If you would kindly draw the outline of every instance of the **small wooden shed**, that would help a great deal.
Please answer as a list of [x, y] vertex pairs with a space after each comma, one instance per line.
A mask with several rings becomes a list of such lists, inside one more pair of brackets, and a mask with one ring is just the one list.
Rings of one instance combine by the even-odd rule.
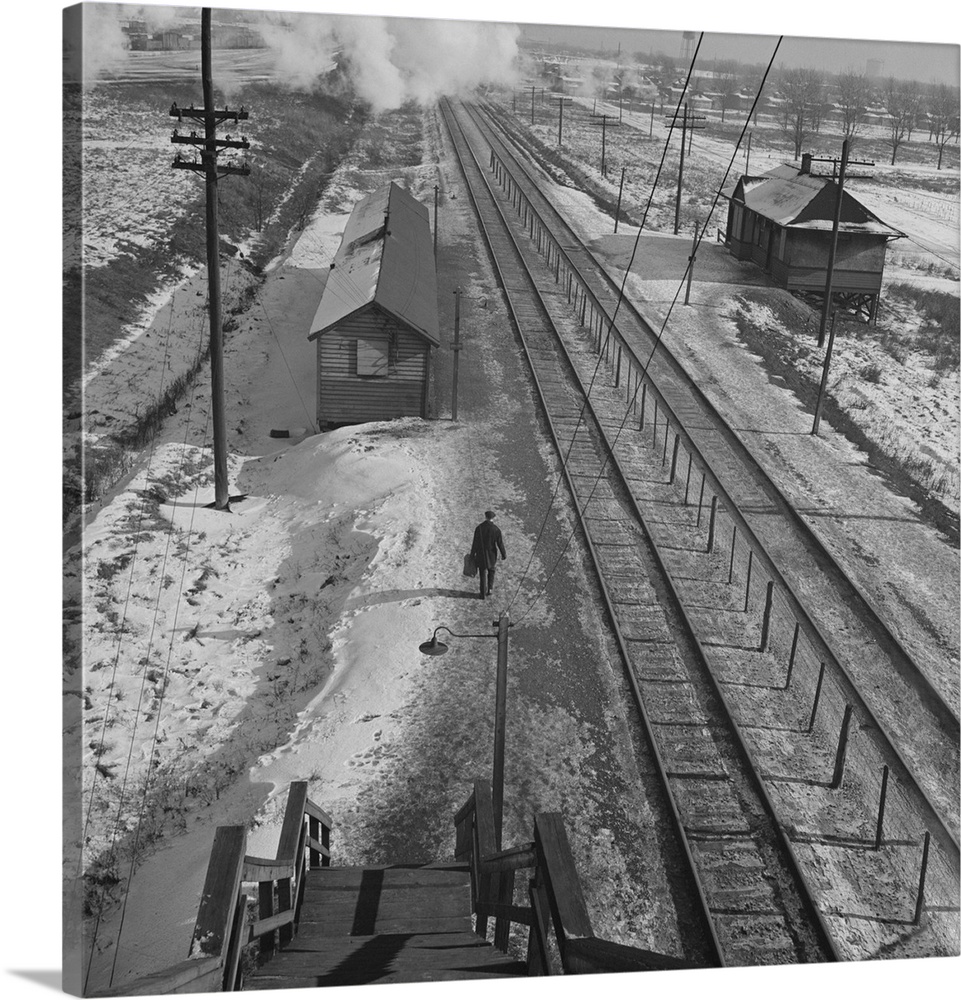
[[[782, 165], [760, 176], [742, 176], [736, 184], [721, 191], [729, 200], [725, 243], [736, 258], [753, 261], [769, 273], [774, 283], [792, 292], [824, 296], [838, 186], [833, 177], [810, 174], [811, 157], [805, 153], [800, 166]], [[883, 222], [844, 189], [842, 199], [832, 290], [840, 306], [863, 314], [871, 322], [875, 322], [882, 281], [887, 241], [905, 235]]]
[[322, 428], [409, 416], [428, 417], [431, 350], [439, 345], [436, 272], [428, 209], [393, 181], [359, 200], [351, 213], [307, 338], [317, 344], [317, 423]]

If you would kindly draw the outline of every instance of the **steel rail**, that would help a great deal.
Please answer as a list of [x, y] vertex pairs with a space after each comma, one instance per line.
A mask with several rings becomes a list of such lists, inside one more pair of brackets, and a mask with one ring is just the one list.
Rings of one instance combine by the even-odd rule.
[[[669, 418], [672, 428], [682, 439], [719, 497], [724, 500], [727, 511], [763, 562], [767, 573], [779, 586], [797, 620], [803, 623], [806, 636], [813, 647], [840, 675], [860, 714], [872, 725], [884, 752], [902, 771], [919, 800], [919, 806], [947, 846], [956, 867], [961, 856], [957, 836], [928, 794], [923, 783], [899, 749], [887, 726], [879, 718], [848, 669], [837, 655], [819, 627], [800, 600], [707, 460], [657, 386], [647, 375], [648, 383]], [[658, 349], [699, 402], [703, 401], [709, 416], [747, 464], [776, 494], [783, 509], [801, 527], [802, 532], [839, 573], [847, 577], [810, 527], [801, 519], [792, 506], [686, 372], [682, 365], [660, 344]], [[595, 309], [606, 317], [610, 333], [639, 370], [646, 374], [645, 365], [617, 327], [612, 325], [606, 309], [590, 289], [589, 282], [569, 253], [572, 248], [588, 257], [592, 265], [615, 288], [614, 282], [566, 222], [540, 187], [513, 155], [509, 154], [525, 179], [563, 226], [569, 239], [575, 241], [576, 247], [566, 247], [556, 235], [551, 235], [554, 246], [590, 297]], [[528, 209], [548, 234], [552, 230], [537, 209], [524, 194]], [[626, 297], [623, 302], [652, 337], [654, 332]], [[955, 716], [936, 692], [937, 701], [951, 714], [948, 725]], [[928, 678], [915, 666], [918, 676]]]
[[[807, 523], [790, 500], [778, 486], [680, 361], [661, 341], [658, 345], [658, 353], [685, 382], [687, 387], [741, 460], [751, 466], [753, 478], [760, 481], [763, 491], [773, 495], [784, 515], [790, 517], [799, 531], [808, 537], [822, 559], [827, 560], [839, 578], [837, 582], [851, 592], [870, 616], [869, 627], [881, 632], [886, 645], [895, 652], [905, 668], [913, 675], [943, 722], [951, 728], [951, 736], [957, 740], [961, 735], [961, 719], [857, 584], [844, 569], [813, 526]], [[552, 203], [546, 193], [511, 151], [505, 140], [500, 139], [505, 149], [563, 226], [567, 234], [576, 242], [578, 252], [583, 253], [614, 294], [620, 296], [620, 285], [608, 272]], [[621, 304], [652, 339], [657, 337], [654, 329], [626, 295]], [[495, 129], [510, 139], [488, 109], [484, 107], [488, 128]], [[571, 267], [579, 271], [562, 246], [561, 248]], [[592, 295], [597, 309], [606, 312], [599, 300]], [[465, 105], [470, 114], [473, 110], [471, 106]], [[624, 338], [617, 332], [614, 337]]]
[[[675, 613], [681, 622], [687, 639], [712, 692], [722, 706], [731, 735], [747, 767], [745, 773], [770, 821], [778, 844], [795, 884], [798, 897], [807, 914], [820, 946], [829, 960], [838, 960], [840, 956], [835, 942], [766, 788], [757, 763], [734, 718], [732, 709], [713, 672], [671, 576], [633, 495], [626, 485], [626, 477], [563, 342], [554, 330], [555, 338], [594, 424], [594, 430], [609, 454], [606, 462], [618, 478], [623, 492], [628, 498], [635, 519], [644, 533], [646, 543], [670, 595]], [[461, 162], [470, 195], [521, 342], [555, 447], [562, 456], [563, 450], [543, 391], [511, 298], [461, 156], [455, 141], [455, 149]], [[562, 460], [564, 475], [585, 541], [600, 583], [602, 598], [625, 664], [634, 662], [617, 622], [617, 617], [585, 516], [566, 465]], [[662, 784], [669, 799], [688, 857], [690, 851], [657, 742], [634, 671], [627, 670], [633, 694], [654, 754]], [[522, 253], [465, 135], [464, 140], [495, 209], [524, 269], [548, 323], [553, 328], [549, 311], [540, 295], [537, 281], [526, 267]], [[695, 869], [693, 873], [703, 901], [705, 890]], [[453, 138], [452, 113], [449, 109], [444, 115]]]

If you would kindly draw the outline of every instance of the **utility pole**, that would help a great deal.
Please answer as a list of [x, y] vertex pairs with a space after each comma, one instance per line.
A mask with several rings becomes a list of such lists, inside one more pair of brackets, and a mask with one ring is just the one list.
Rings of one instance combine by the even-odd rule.
[[605, 113], [602, 117], [602, 140], [601, 163], [601, 173], [602, 177], [606, 177], [606, 125], [608, 116]]
[[[696, 124], [699, 120], [704, 120], [704, 116], [700, 116], [690, 113], [688, 102], [684, 103], [681, 119], [681, 137], [680, 156], [675, 210], [674, 235], [678, 235], [680, 223], [680, 207], [681, 201], [685, 152], [687, 145], [688, 131], [705, 127]], [[676, 110], [670, 117], [670, 121], [675, 128], [678, 120], [678, 114]]]
[[745, 176], [749, 175], [749, 170], [751, 146], [753, 131], [748, 131], [747, 136], [746, 161], [745, 168]]
[[[835, 263], [845, 175], [848, 160], [849, 140], [845, 139], [842, 144], [842, 150], [839, 174], [836, 193], [831, 242], [829, 252], [824, 298], [818, 336], [818, 345], [823, 347], [828, 316], [831, 311], [831, 306], [833, 291], [833, 275]], [[825, 365], [825, 380], [827, 368]]]
[[694, 237], [691, 255], [689, 257], [689, 262], [685, 295], [684, 304], [688, 306], [689, 302], [694, 265], [696, 258], [696, 251], [698, 243], [699, 229], [699, 224], [695, 221], [694, 228]]
[[452, 409], [452, 421], [457, 421], [458, 393], [458, 373], [460, 345], [460, 292], [458, 287], [455, 291], [455, 316], [454, 321], [453, 364]]
[[562, 143], [563, 119], [563, 110], [565, 102], [569, 102], [573, 100], [573, 98], [562, 95], [557, 95], [554, 99], [558, 102], [559, 108], [558, 137], [557, 141], [559, 147]]
[[510, 625], [510, 618], [507, 610], [502, 610], [498, 620], [493, 623], [498, 629], [498, 650], [495, 689], [495, 720], [493, 758], [492, 803], [495, 831], [495, 846], [498, 851], [502, 848], [505, 756], [507, 684], [508, 672], [508, 632]]
[[674, 235], [678, 234], [680, 218], [680, 209], [683, 173], [685, 155], [687, 122], [688, 116], [688, 106], [686, 102], [683, 107], [682, 132], [678, 178], [678, 182], [675, 211], [674, 230]]
[[535, 86], [532, 86], [531, 91], [531, 126], [535, 125], [534, 124], [534, 113], [535, 91]]
[[614, 223], [614, 234], [617, 234], [620, 208], [626, 171], [626, 167], [622, 167], [617, 204]]
[[203, 7], [201, 46], [204, 109], [181, 109], [174, 102], [169, 113], [180, 121], [185, 117], [204, 120], [204, 134], [202, 139], [194, 132], [182, 137], [176, 129], [171, 138], [172, 143], [193, 145], [199, 149], [200, 161], [186, 161], [178, 153], [172, 165], [174, 169], [191, 170], [205, 174], [206, 198], [206, 247], [208, 278], [215, 494], [214, 509], [229, 510], [223, 367], [223, 337], [221, 309], [217, 191], [219, 177], [231, 174], [250, 174], [249, 166], [218, 165], [217, 156], [221, 148], [250, 148], [245, 136], [241, 140], [217, 139], [216, 126], [225, 121], [240, 121], [249, 118], [243, 107], [236, 111], [214, 109], [211, 61], [211, 10]]
[[[818, 347], [823, 346], [828, 317], [832, 313], [833, 277], [834, 273], [845, 178], [848, 164], [874, 165], [873, 161], [849, 160], [849, 138], [842, 141], [842, 150], [839, 167], [835, 158], [811, 157], [812, 161], [832, 163], [832, 177], [835, 168], [838, 168], [836, 193], [831, 240], [828, 259], [824, 298], [818, 336]], [[856, 175], [862, 178], [866, 175]]]
[[822, 402], [823, 395], [826, 388], [835, 339], [836, 311], [832, 315], [829, 338], [824, 360], [821, 379], [817, 398], [811, 435], [818, 436], [821, 416]]
[[434, 221], [433, 244], [433, 250], [435, 262], [437, 258], [438, 228], [438, 215], [439, 193], [439, 185], [435, 184], [434, 187]]

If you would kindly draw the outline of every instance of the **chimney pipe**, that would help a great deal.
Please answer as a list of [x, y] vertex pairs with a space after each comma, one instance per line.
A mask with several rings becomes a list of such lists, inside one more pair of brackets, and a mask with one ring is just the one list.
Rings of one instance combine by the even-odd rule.
[[801, 159], [800, 174], [805, 175], [810, 174], [811, 168], [812, 154], [808, 153], [803, 153]]

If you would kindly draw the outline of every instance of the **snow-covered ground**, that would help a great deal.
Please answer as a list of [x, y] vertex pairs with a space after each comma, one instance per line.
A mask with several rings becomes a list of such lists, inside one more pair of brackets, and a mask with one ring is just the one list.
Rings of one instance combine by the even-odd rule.
[[[445, 424], [402, 421], [306, 437], [313, 389], [312, 351], [285, 341], [282, 288], [311, 289], [319, 300], [319, 274], [335, 251], [350, 204], [379, 177], [345, 172], [334, 181], [324, 204], [286, 257], [274, 262], [262, 320], [247, 317], [228, 346], [240, 369], [234, 386], [246, 406], [231, 464], [231, 492], [247, 494], [228, 517], [203, 508], [211, 496], [204, 379], [132, 476], [92, 517], [84, 536], [85, 631], [85, 789], [93, 851], [111, 841], [129, 845], [147, 767], [159, 789], [141, 826], [143, 855], [131, 887], [115, 975], [116, 983], [181, 957], [190, 933], [214, 825], [249, 821], [251, 853], [271, 855], [275, 847], [285, 788], [294, 777], [310, 779], [312, 797], [357, 825], [372, 822], [377, 810], [376, 774], [413, 718], [410, 701], [425, 665], [416, 648], [436, 623], [436, 610], [424, 594], [450, 597], [462, 583], [449, 570], [460, 541], [451, 522], [465, 496], [438, 481], [438, 470], [462, 469], [472, 437]], [[127, 349], [113, 358], [103, 397], [124, 412], [136, 407], [140, 376], [124, 366], [138, 355]], [[103, 921], [91, 986], [106, 984], [121, 916], [114, 908]], [[405, 171], [413, 192], [427, 203], [437, 173], [429, 166]], [[608, 224], [584, 198], [582, 217], [600, 233]], [[294, 442], [265, 440], [267, 427], [291, 428]], [[558, 735], [576, 743], [577, 732], [558, 725]], [[656, 302], [664, 288], [637, 288]], [[264, 333], [274, 327], [278, 350]], [[170, 884], [172, 864], [183, 876]], [[956, 405], [949, 408], [956, 439]], [[367, 812], [356, 810], [365, 795]]]

